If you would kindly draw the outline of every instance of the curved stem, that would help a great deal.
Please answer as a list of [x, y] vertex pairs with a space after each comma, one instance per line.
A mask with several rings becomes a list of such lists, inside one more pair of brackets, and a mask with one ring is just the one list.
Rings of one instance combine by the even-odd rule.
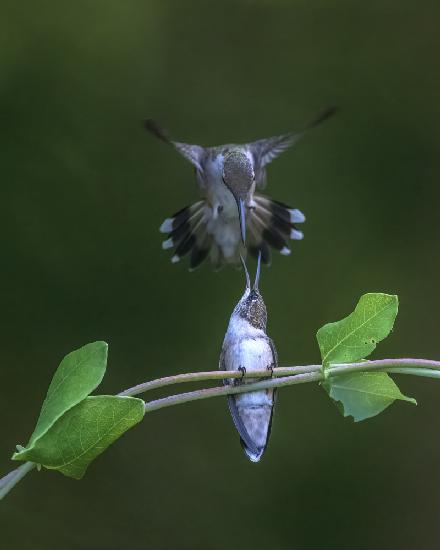
[[440, 378], [440, 370], [431, 369], [417, 368], [407, 368], [409, 367], [400, 368], [396, 367], [392, 368], [386, 368], [386, 372], [392, 374], [402, 374], [419, 376], [433, 378]]
[[[120, 396], [131, 396], [135, 395], [166, 386], [181, 383], [194, 382], [208, 380], [222, 380], [226, 378], [242, 378], [244, 374], [240, 371], [218, 371], [212, 371], [187, 373], [170, 376], [145, 382], [123, 391], [118, 394]], [[280, 367], [273, 370], [273, 377], [277, 377], [300, 374], [319, 371], [322, 365], [306, 365], [308, 366]], [[246, 378], [259, 378], [268, 377], [268, 370], [256, 370], [245, 374]]]
[[[386, 359], [343, 364], [332, 364], [325, 369], [325, 376], [322, 365], [311, 365], [275, 368], [272, 376], [268, 378], [268, 370], [253, 371], [246, 374], [245, 378], [265, 378], [262, 380], [245, 384], [216, 387], [187, 392], [150, 401], [145, 404], [146, 412], [201, 399], [287, 386], [310, 382], [320, 382], [326, 377], [334, 377], [355, 372], [363, 372], [377, 370], [390, 373], [405, 374], [435, 378], [440, 378], [440, 361], [408, 358]], [[178, 383], [237, 378], [244, 376], [241, 371], [217, 371], [186, 373], [145, 382], [121, 392], [118, 396], [131, 396], [140, 394], [150, 390]], [[0, 479], [0, 500], [30, 471], [36, 467], [35, 463], [27, 462]]]
[[236, 386], [224, 386], [198, 390], [179, 394], [151, 401], [145, 404], [145, 410], [147, 412], [187, 402], [215, 397], [235, 394], [247, 392], [280, 387], [309, 382], [317, 382], [324, 379], [322, 372], [311, 372], [290, 376], [270, 379], [249, 384], [244, 384]]
[[5, 497], [12, 488], [31, 470], [36, 467], [36, 464], [32, 462], [27, 462], [22, 465], [9, 473], [0, 479], [0, 500]]
[[390, 368], [400, 368], [413, 367], [416, 369], [427, 369], [440, 370], [440, 361], [429, 360], [425, 359], [407, 358], [397, 358], [395, 359], [384, 359], [341, 364], [331, 364], [331, 365], [326, 373], [332, 376], [339, 374], [347, 374], [353, 372], [357, 372], [360, 370], [384, 370]]
[[[321, 365], [312, 365], [293, 367], [284, 367], [273, 369], [273, 378], [257, 382], [235, 386], [231, 385], [198, 390], [182, 393], [151, 401], [145, 404], [146, 412], [201, 399], [280, 387], [308, 382], [320, 382], [326, 377], [333, 377], [356, 372], [365, 372], [375, 370], [399, 374], [407, 374], [435, 378], [440, 378], [440, 361], [409, 358], [389, 359], [342, 364], [334, 364], [328, 367], [324, 376]], [[119, 395], [136, 395], [155, 388], [182, 382], [216, 379], [237, 378], [244, 376], [241, 371], [210, 371], [198, 373], [190, 373], [168, 377], [141, 384], [120, 393]], [[245, 377], [267, 377], [267, 370], [248, 372]], [[289, 376], [281, 376], [287, 372]]]
[[[392, 373], [411, 374], [422, 376], [437, 377], [432, 371], [440, 371], [440, 361], [410, 358], [396, 358], [340, 364], [331, 364], [326, 370], [326, 376], [329, 377], [356, 372], [379, 370]], [[132, 396], [173, 384], [211, 380], [222, 380], [228, 378], [241, 378], [244, 374], [240, 371], [217, 371], [210, 371], [179, 374], [142, 383], [119, 393], [118, 396]], [[273, 378], [298, 376], [296, 375], [318, 373], [322, 371], [322, 365], [318, 364], [288, 367], [278, 367], [273, 370]], [[245, 378], [268, 378], [267, 370], [250, 371], [245, 374]], [[249, 391], [253, 391], [254, 385], [246, 384], [241, 390], [232, 392], [232, 387], [227, 391], [223, 388], [223, 393], [218, 395], [224, 395]], [[268, 385], [264, 384], [265, 388], [280, 386], [276, 385]]]

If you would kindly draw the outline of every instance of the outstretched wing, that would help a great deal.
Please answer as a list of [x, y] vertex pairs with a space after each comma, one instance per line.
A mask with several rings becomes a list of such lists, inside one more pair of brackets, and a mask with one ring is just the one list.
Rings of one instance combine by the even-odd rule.
[[331, 106], [322, 112], [299, 132], [292, 132], [255, 141], [249, 144], [249, 148], [254, 158], [255, 173], [257, 186], [263, 188], [266, 184], [266, 173], [265, 166], [286, 150], [296, 144], [308, 130], [320, 124], [335, 113], [337, 109]]
[[202, 146], [173, 141], [168, 137], [168, 132], [152, 119], [146, 119], [144, 123], [145, 128], [159, 139], [171, 145], [199, 171], [202, 171], [201, 164], [205, 149]]
[[204, 152], [204, 148], [198, 145], [176, 142], [173, 141], [172, 144], [178, 152], [190, 162], [198, 171], [202, 172], [202, 160]]
[[290, 133], [263, 139], [254, 142], [249, 145], [254, 158], [254, 164], [256, 184], [258, 187], [263, 188], [266, 186], [266, 171], [265, 166], [278, 156], [297, 142], [302, 137], [303, 132], [294, 134]]
[[262, 168], [272, 161], [275, 158], [292, 146], [302, 137], [303, 132], [297, 133], [289, 133], [259, 140], [251, 144], [251, 150], [255, 157], [257, 157]]

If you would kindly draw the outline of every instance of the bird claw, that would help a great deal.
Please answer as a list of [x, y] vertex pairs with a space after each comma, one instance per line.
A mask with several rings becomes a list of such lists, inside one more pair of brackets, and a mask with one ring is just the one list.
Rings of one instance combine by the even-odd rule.
[[272, 364], [267, 367], [267, 369], [270, 373], [270, 378], [273, 378], [274, 366], [273, 362]]
[[241, 383], [246, 373], [246, 368], [244, 367], [238, 367], [238, 369], [237, 370], [241, 372], [242, 375], [241, 378], [238, 378], [234, 379], [234, 384], [237, 385]]

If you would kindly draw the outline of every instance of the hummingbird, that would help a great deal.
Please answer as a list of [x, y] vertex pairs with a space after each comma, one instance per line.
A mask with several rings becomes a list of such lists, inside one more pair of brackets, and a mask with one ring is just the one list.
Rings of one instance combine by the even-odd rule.
[[[277, 364], [277, 354], [273, 341], [266, 335], [267, 311], [263, 298], [259, 290], [259, 284], [261, 257], [259, 253], [256, 275], [254, 284], [251, 289], [249, 276], [244, 259], [240, 256], [246, 278], [246, 287], [242, 297], [237, 304], [231, 316], [222, 347], [219, 363], [219, 370], [241, 370], [243, 374], [242, 379], [226, 379], [223, 384], [245, 384], [252, 383], [252, 378], [244, 378], [244, 374], [249, 371], [267, 369], [270, 377]], [[276, 394], [276, 388], [238, 394], [228, 396], [229, 409], [246, 455], [253, 462], [258, 462], [266, 449], [270, 434]]]
[[301, 130], [242, 144], [231, 144], [209, 147], [173, 141], [162, 127], [152, 119], [145, 120], [146, 129], [171, 146], [194, 166], [201, 200], [180, 210], [161, 224], [160, 232], [168, 234], [162, 245], [163, 249], [175, 249], [171, 260], [174, 264], [190, 252], [190, 270], [194, 270], [209, 256], [216, 269], [225, 264], [237, 264], [241, 254], [246, 254], [246, 249], [256, 258], [260, 252], [263, 264], [270, 264], [271, 256], [270, 247], [277, 249], [283, 256], [291, 253], [288, 243], [290, 239], [301, 240], [303, 236], [297, 225], [305, 221], [305, 215], [298, 209], [255, 192], [256, 189], [263, 189], [266, 185], [266, 167], [276, 157], [298, 142], [307, 130], [319, 124], [331, 116], [337, 109], [332, 107], [322, 112]]

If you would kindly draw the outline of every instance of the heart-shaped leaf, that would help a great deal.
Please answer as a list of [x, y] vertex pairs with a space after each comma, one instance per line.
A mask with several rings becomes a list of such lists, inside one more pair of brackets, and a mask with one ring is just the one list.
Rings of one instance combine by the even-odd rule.
[[110, 445], [126, 431], [142, 420], [145, 409], [145, 403], [140, 399], [131, 397], [111, 396], [95, 396], [86, 398], [63, 414], [44, 435], [38, 438], [30, 448], [25, 449], [14, 455], [13, 459], [35, 462], [49, 469], [57, 470], [70, 477], [78, 479], [82, 478], [89, 464]]
[[[317, 333], [317, 338], [321, 353], [324, 372], [330, 374], [331, 363], [346, 363], [359, 361], [367, 357], [376, 347], [377, 343], [386, 338], [392, 329], [398, 310], [398, 296], [376, 293], [370, 293], [362, 296], [353, 312], [348, 316], [340, 321], [324, 325]], [[329, 395], [336, 403], [344, 416], [352, 415], [355, 421], [360, 421], [380, 413], [397, 399], [415, 403], [414, 399], [404, 396], [395, 383], [386, 373], [378, 372], [365, 372], [334, 376], [328, 376], [322, 385]]]
[[362, 296], [353, 312], [342, 320], [324, 325], [317, 333], [317, 338], [321, 353], [322, 361], [325, 369], [331, 363], [353, 362], [367, 357], [375, 348], [377, 343], [386, 338], [392, 329], [398, 310], [398, 296], [378, 293], [370, 293]]
[[102, 341], [98, 341], [86, 345], [70, 353], [64, 357], [56, 371], [50, 385], [39, 416], [36, 427], [26, 448], [32, 447], [38, 439], [44, 435], [49, 429], [65, 412], [88, 396], [100, 383], [105, 373], [107, 361], [108, 345]]
[[376, 415], [380, 413], [396, 400], [402, 400], [417, 404], [415, 399], [403, 395], [396, 384], [386, 373], [380, 372], [365, 372], [361, 373], [342, 375], [327, 379], [323, 384], [330, 397], [337, 402], [342, 413], [345, 417], [352, 416], [355, 421], [361, 421]]

